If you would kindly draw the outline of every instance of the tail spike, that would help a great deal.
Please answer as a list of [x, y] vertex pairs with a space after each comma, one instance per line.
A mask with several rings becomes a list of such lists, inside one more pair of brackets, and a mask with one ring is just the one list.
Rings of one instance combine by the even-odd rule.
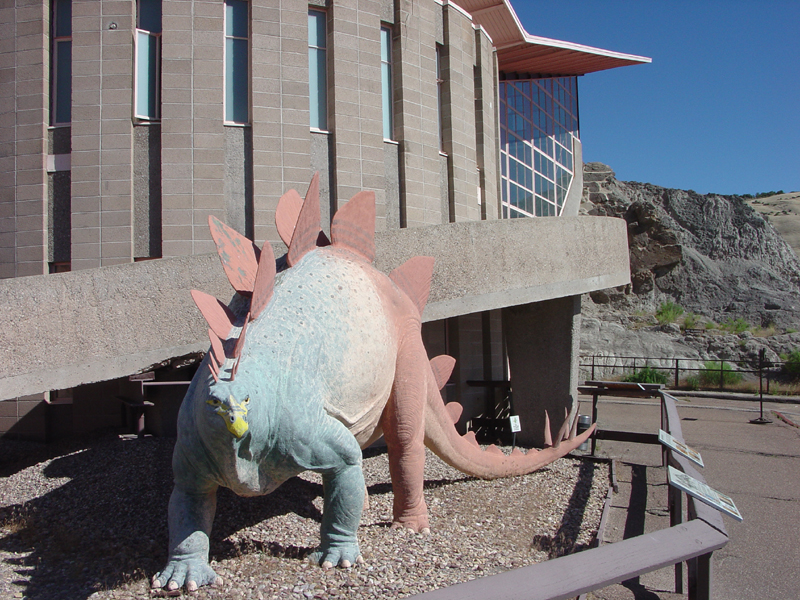
[[427, 302], [430, 291], [434, 264], [433, 257], [417, 256], [407, 261], [390, 273], [389, 278], [413, 301], [421, 316]]
[[441, 390], [450, 378], [456, 362], [454, 358], [447, 355], [439, 355], [430, 360], [430, 365], [436, 381], [437, 388]]
[[456, 424], [459, 420], [463, 411], [463, 407], [460, 403], [456, 402], [450, 402], [445, 405], [445, 409], [446, 409], [450, 417], [453, 424]]
[[502, 450], [495, 445], [491, 443], [485, 450], [487, 453], [501, 456], [505, 456], [505, 455]]
[[332, 245], [344, 248], [361, 256], [370, 262], [374, 261], [375, 255], [374, 235], [375, 231], [375, 193], [370, 191], [360, 191], [335, 213], [331, 226]]
[[577, 416], [577, 414], [573, 420], [571, 429], [569, 435], [569, 440], [574, 439], [577, 435], [578, 420]]
[[195, 302], [206, 321], [214, 333], [222, 340], [227, 339], [230, 335], [235, 317], [230, 309], [215, 297], [197, 290], [192, 290], [191, 294]]
[[274, 254], [270, 244], [267, 240], [263, 246], [261, 253], [261, 258], [258, 265], [250, 308], [251, 318], [256, 319], [269, 302], [273, 294], [276, 269]]
[[553, 445], [550, 422], [548, 413], [545, 409], [544, 439], [544, 447], [552, 447]]
[[474, 431], [468, 431], [467, 433], [462, 436], [462, 438], [475, 447], [480, 448], [480, 447], [476, 439], [476, 435]]
[[511, 452], [510, 456], [513, 457], [521, 457], [525, 455], [522, 453], [518, 447], [514, 447]]
[[257, 269], [260, 252], [256, 245], [250, 240], [222, 222], [214, 216], [209, 216], [208, 221], [212, 238], [215, 243], [222, 265], [228, 279], [232, 286], [239, 294], [248, 296], [252, 293]]
[[320, 226], [319, 185], [319, 173], [317, 172], [312, 179], [296, 223], [289, 247], [287, 261], [290, 267], [298, 263], [303, 256], [316, 247], [319, 238]]

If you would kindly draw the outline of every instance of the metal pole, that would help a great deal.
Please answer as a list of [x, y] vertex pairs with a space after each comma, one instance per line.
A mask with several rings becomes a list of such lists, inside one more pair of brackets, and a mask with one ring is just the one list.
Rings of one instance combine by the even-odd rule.
[[724, 377], [723, 372], [724, 360], [720, 360], [720, 388], [718, 389], [723, 390], [724, 388]]
[[762, 375], [765, 358], [765, 350], [763, 347], [759, 352], [759, 385], [760, 407], [760, 417], [753, 419], [749, 423], [758, 424], [767, 424], [773, 421], [764, 418], [763, 413], [763, 398]]
[[674, 387], [677, 389], [679, 386], [679, 359], [675, 358], [675, 368], [674, 383]]

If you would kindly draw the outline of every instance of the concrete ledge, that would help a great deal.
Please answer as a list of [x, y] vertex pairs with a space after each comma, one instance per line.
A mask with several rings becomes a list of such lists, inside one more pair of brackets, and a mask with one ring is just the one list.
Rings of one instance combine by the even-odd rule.
[[[207, 348], [207, 327], [188, 292], [196, 288], [227, 300], [233, 294], [215, 255], [200, 255], [0, 281], [0, 342], [5, 358], [0, 365], [0, 400], [126, 376], [162, 360]], [[434, 256], [436, 262], [431, 293], [423, 317], [426, 321], [585, 293], [629, 283], [627, 236], [623, 220], [598, 217], [564, 217], [459, 223], [378, 233], [376, 266], [387, 273], [415, 255]], [[276, 243], [276, 256], [286, 250]]]

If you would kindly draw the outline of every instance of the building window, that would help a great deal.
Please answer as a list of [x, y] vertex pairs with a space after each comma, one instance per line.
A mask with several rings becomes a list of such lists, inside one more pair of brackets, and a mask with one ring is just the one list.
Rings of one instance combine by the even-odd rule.
[[388, 26], [382, 26], [380, 34], [381, 36], [381, 71], [382, 93], [383, 135], [384, 139], [393, 140], [393, 94], [392, 63], [392, 29]]
[[530, 216], [560, 216], [574, 176], [573, 138], [579, 139], [577, 95], [577, 77], [541, 79], [508, 80], [500, 82], [501, 187], [502, 217], [507, 218]]
[[137, 25], [135, 33], [135, 48], [134, 115], [137, 119], [153, 121], [160, 119], [161, 54], [162, 8], [160, 0], [137, 0]]
[[444, 108], [443, 91], [444, 93], [443, 86], [444, 82], [442, 70], [442, 46], [436, 43], [436, 72], [437, 94], [438, 128], [439, 142], [440, 152], [444, 152], [444, 121], [443, 114]]
[[54, 0], [53, 5], [51, 59], [52, 68], [51, 83], [51, 125], [69, 124], [71, 120], [71, 94], [72, 90], [71, 57], [71, 30], [72, 4], [71, 0]]
[[326, 48], [326, 13], [318, 10], [309, 10], [308, 15], [309, 90], [310, 127], [319, 130], [327, 130], [327, 103]]
[[246, 0], [225, 0], [225, 73], [224, 116], [226, 122], [234, 124], [249, 124], [249, 6]]

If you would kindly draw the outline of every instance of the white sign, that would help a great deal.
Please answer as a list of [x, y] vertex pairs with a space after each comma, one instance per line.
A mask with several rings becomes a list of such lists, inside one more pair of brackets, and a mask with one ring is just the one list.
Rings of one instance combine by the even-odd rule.
[[681, 442], [666, 432], [660, 429], [659, 431], [658, 438], [661, 443], [674, 451], [690, 460], [701, 467], [705, 467], [699, 452]]
[[668, 470], [668, 475], [669, 483], [679, 489], [724, 513], [741, 522], [743, 518], [731, 498], [715, 490], [706, 484], [669, 465]]
[[510, 416], [509, 418], [511, 430], [514, 433], [521, 431], [520, 421], [519, 416], [514, 415], [516, 416]]

